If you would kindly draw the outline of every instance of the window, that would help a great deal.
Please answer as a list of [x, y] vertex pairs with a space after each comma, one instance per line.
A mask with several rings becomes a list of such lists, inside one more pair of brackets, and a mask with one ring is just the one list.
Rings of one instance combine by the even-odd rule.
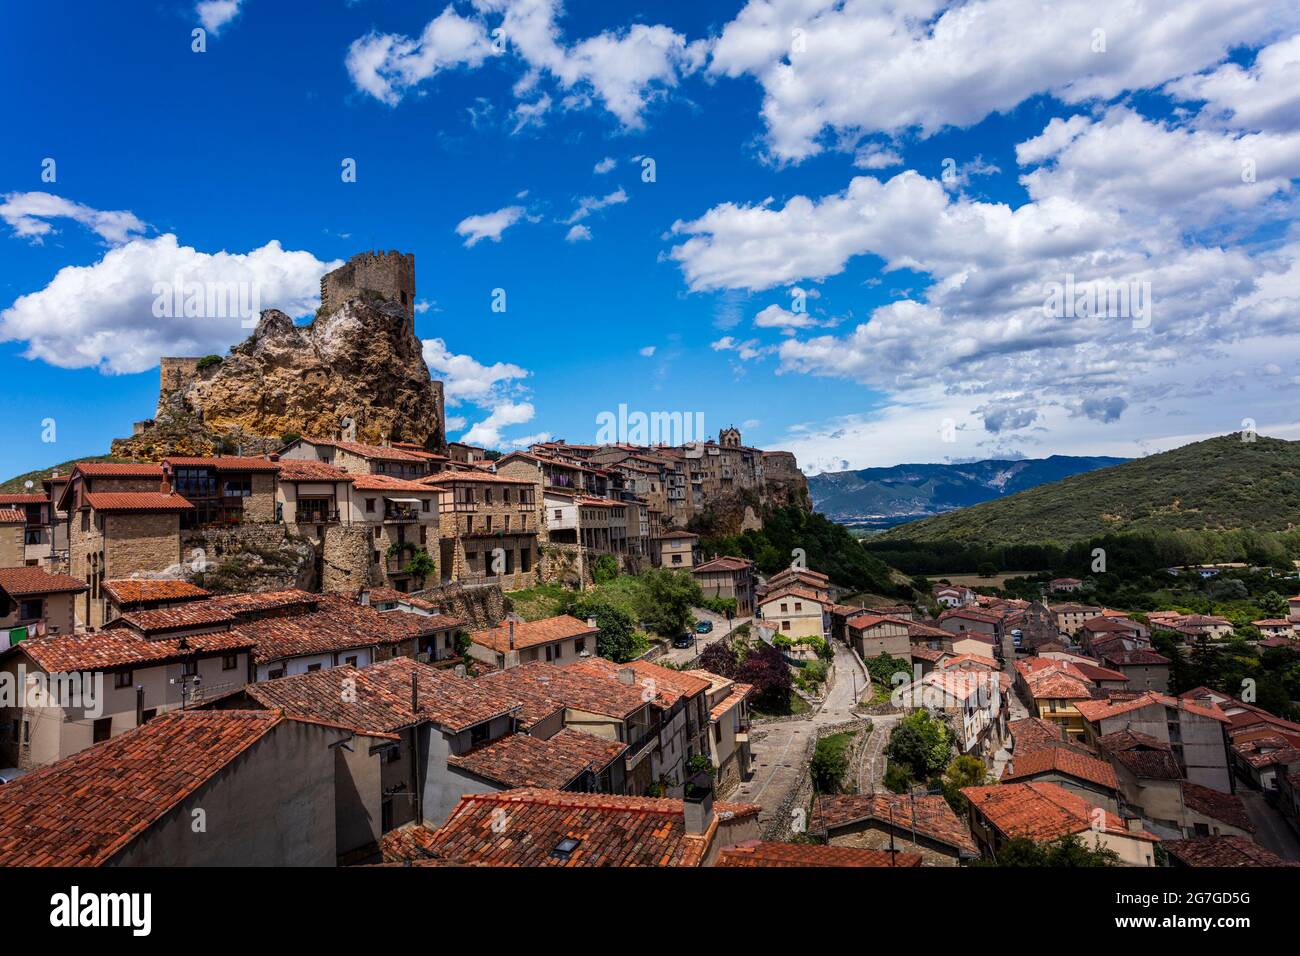
[[520, 571], [527, 572], [531, 570], [531, 549], [526, 546], [519, 550], [519, 555]]
[[430, 511], [430, 499], [423, 499], [421, 502], [421, 511], [426, 513]]
[[375, 511], [376, 499], [374, 498], [365, 498], [365, 511], [368, 513], [372, 513]]
[[788, 613], [788, 605], [785, 603], [780, 603], [780, 613]]
[[678, 554], [674, 554], [672, 557], [672, 564], [680, 564], [682, 560], [682, 556]]
[[111, 736], [112, 728], [112, 717], [105, 717], [94, 721], [93, 726], [93, 742], [97, 743], [109, 740]]
[[786, 620], [781, 621], [782, 630], [789, 631], [791, 627], [790, 621]]
[[721, 742], [722, 736], [722, 732], [721, 723], [714, 723], [714, 738], [716, 742]]
[[270, 669], [268, 672], [268, 679], [272, 680], [282, 678], [285, 676], [285, 670], [282, 666], [278, 668]]
[[192, 659], [182, 662], [182, 676], [187, 677], [192, 677], [197, 676], [198, 670], [198, 664], [197, 659]]
[[795, 611], [802, 611], [802, 602], [795, 602], [794, 607]]
[[307, 666], [306, 670], [308, 673], [318, 671], [322, 669], [322, 664], [318, 662]]
[[575, 640], [575, 652], [578, 656], [585, 652], [585, 638], [579, 638]]
[[485, 722], [472, 727], [470, 733], [470, 738], [471, 746], [475, 746], [487, 742], [489, 736], [490, 724]]
[[142, 721], [146, 723], [150, 722], [157, 714], [157, 708], [150, 708], [142, 711]]
[[558, 521], [562, 519], [562, 509], [554, 509], [554, 519]]
[[354, 667], [358, 666], [358, 658], [356, 655], [352, 655], [345, 658], [344, 661], [345, 665], [352, 666]]
[[44, 599], [36, 598], [38, 599], [21, 600], [19, 608], [19, 620], [37, 620], [44, 617]]
[[247, 497], [252, 495], [252, 483], [251, 474], [239, 477], [229, 478], [224, 481], [223, 492], [223, 496], [234, 497]]
[[117, 689], [129, 688], [132, 684], [132, 670], [114, 672], [114, 687]]
[[225, 671], [235, 670], [238, 666], [238, 654], [224, 654], [222, 658], [222, 670]]

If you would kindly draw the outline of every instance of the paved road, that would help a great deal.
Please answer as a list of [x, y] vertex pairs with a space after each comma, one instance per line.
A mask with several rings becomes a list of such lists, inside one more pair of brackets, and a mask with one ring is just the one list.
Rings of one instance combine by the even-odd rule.
[[[706, 634], [695, 635], [697, 639], [690, 647], [679, 649], [670, 647], [668, 653], [657, 660], [669, 660], [676, 666], [684, 665], [694, 659], [709, 645], [728, 635], [726, 617], [701, 608], [694, 608], [693, 613], [695, 620], [708, 620], [714, 624], [714, 630]], [[731, 626], [733, 631], [751, 620], [747, 617], [734, 619]]]
[[805, 751], [819, 726], [843, 722], [853, 718], [851, 707], [856, 703], [855, 694], [861, 695], [866, 685], [865, 676], [851, 653], [841, 645], [835, 644], [835, 679], [822, 706], [803, 719], [756, 725], [753, 733], [763, 732], [764, 736], [753, 744], [754, 770], [750, 780], [742, 782], [727, 798], [734, 802], [758, 803], [762, 808], [759, 818], [761, 828], [765, 829], [783, 803], [798, 786], [806, 774]]
[[1275, 809], [1268, 804], [1263, 794], [1242, 786], [1238, 791], [1250, 820], [1256, 826], [1255, 841], [1285, 860], [1300, 861], [1300, 842], [1295, 833]]
[[883, 753], [893, 727], [901, 718], [902, 714], [876, 715], [871, 717], [873, 727], [871, 735], [866, 745], [861, 752], [857, 769], [857, 792], [862, 793], [872, 793], [884, 790], [883, 780], [887, 765], [887, 759]]

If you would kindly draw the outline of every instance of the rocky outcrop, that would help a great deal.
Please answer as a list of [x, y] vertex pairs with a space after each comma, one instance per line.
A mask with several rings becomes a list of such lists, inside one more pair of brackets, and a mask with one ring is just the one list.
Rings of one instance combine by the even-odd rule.
[[287, 436], [332, 437], [355, 431], [355, 440], [363, 442], [411, 441], [436, 450], [445, 444], [442, 383], [431, 379], [419, 342], [401, 305], [364, 292], [300, 327], [280, 310], [265, 310], [251, 336], [219, 360], [164, 359], [159, 400], [154, 419], [139, 424], [133, 437], [113, 441], [113, 456], [154, 461], [173, 454], [260, 453], [278, 448]]
[[198, 529], [186, 532], [182, 543], [187, 559], [180, 568], [185, 578], [214, 593], [262, 592], [295, 588], [312, 591], [318, 588], [317, 549], [306, 539], [289, 535], [285, 526], [273, 524], [250, 524], [231, 528]]

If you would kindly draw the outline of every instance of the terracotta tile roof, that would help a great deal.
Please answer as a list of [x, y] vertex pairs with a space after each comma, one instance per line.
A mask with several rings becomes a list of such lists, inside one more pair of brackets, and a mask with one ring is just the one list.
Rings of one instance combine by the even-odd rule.
[[254, 592], [245, 592], [215, 596], [206, 603], [236, 615], [245, 615], [294, 607], [315, 608], [321, 600], [327, 600], [335, 596], [324, 596], [295, 588], [274, 591]]
[[[561, 792], [537, 787], [463, 797], [447, 822], [434, 833], [421, 850], [448, 863], [519, 867], [533, 866], [700, 866], [714, 834], [693, 835], [686, 832], [683, 801], [670, 799]], [[758, 816], [757, 805], [717, 803], [713, 808], [720, 821]], [[566, 854], [559, 846], [563, 840], [576, 841]]]
[[1128, 650], [1118, 646], [1113, 649], [1108, 649], [1102, 654], [1102, 658], [1106, 663], [1116, 667], [1139, 665], [1157, 665], [1170, 663], [1169, 659], [1153, 651], [1142, 648]]
[[1286, 739], [1278, 736], [1269, 736], [1242, 743], [1234, 743], [1233, 748], [1239, 757], [1258, 770], [1276, 765], [1287, 766], [1300, 762], [1300, 749], [1291, 746]]
[[1181, 783], [1184, 804], [1190, 809], [1204, 815], [1250, 833], [1254, 832], [1255, 828], [1247, 814], [1243, 801], [1234, 794], [1228, 794], [1188, 781]]
[[113, 512], [165, 513], [192, 510], [194, 506], [187, 500], [178, 494], [155, 492], [96, 492], [84, 494], [84, 500], [96, 511]]
[[0, 508], [0, 524], [26, 524], [26, 517], [24, 512], [17, 509]]
[[952, 656], [941, 664], [942, 669], [977, 667], [989, 670], [1000, 670], [1000, 664], [995, 658], [967, 653]]
[[111, 670], [158, 665], [199, 655], [204, 656], [251, 650], [253, 642], [228, 630], [188, 636], [182, 639], [149, 639], [123, 627], [100, 631], [56, 635], [25, 641], [16, 646], [45, 671], [51, 673]]
[[721, 556], [706, 562], [692, 569], [694, 574], [713, 572], [733, 572], [742, 571], [753, 567], [753, 562], [747, 559], [725, 556]]
[[[598, 629], [568, 615], [560, 615], [532, 622], [516, 622], [513, 626], [514, 649], [528, 648], [571, 638], [598, 634]], [[511, 624], [505, 623], [493, 628], [470, 632], [470, 639], [475, 643], [501, 653], [510, 650]]]
[[666, 668], [643, 661], [635, 661], [624, 664], [619, 664], [604, 658], [593, 657], [565, 665], [564, 670], [590, 674], [596, 677], [612, 681], [619, 681], [619, 671], [629, 667], [636, 675], [636, 686], [642, 690], [643, 697], [654, 691], [654, 704], [668, 710], [684, 697], [692, 697], [707, 692], [711, 685], [709, 681], [686, 672]]
[[370, 459], [388, 461], [424, 461], [423, 456], [414, 452], [393, 447], [379, 446], [363, 443], [349, 441], [305, 439], [307, 443], [317, 446], [334, 447], [359, 457]]
[[368, 474], [370, 475], [358, 475], [353, 478], [353, 487], [360, 491], [368, 491], [415, 492], [428, 494], [434, 491], [429, 485], [416, 480], [408, 480], [386, 475]]
[[24, 567], [0, 568], [0, 589], [14, 597], [29, 595], [72, 592], [79, 593], [88, 589], [86, 584], [66, 574], [52, 573], [38, 567]]
[[1183, 777], [1182, 770], [1174, 756], [1170, 745], [1146, 734], [1129, 730], [1123, 730], [1100, 737], [1097, 742], [1099, 749], [1113, 760], [1118, 762], [1139, 778], [1177, 780]]
[[917, 621], [907, 621], [909, 640], [918, 642], [923, 640], [934, 639], [950, 642], [955, 638], [953, 632]]
[[255, 641], [254, 661], [259, 664], [301, 656], [327, 653], [402, 642], [434, 630], [426, 622], [432, 620], [424, 616], [400, 611], [380, 612], [334, 595], [319, 595], [318, 610], [290, 615], [273, 616], [246, 621], [237, 625], [234, 631]]
[[1158, 837], [1144, 831], [1129, 831], [1122, 819], [1056, 784], [1044, 782], [1029, 782], [964, 788], [960, 791], [971, 801], [972, 805], [991, 825], [1008, 838], [1023, 837], [1039, 842], [1048, 842], [1064, 836], [1090, 831], [1095, 820], [1100, 822], [1106, 832], [1158, 843]]
[[[508, 695], [476, 681], [406, 658], [395, 658], [360, 668], [345, 665], [252, 684], [245, 691], [263, 707], [283, 710], [286, 714], [349, 728], [368, 734], [390, 734], [418, 722], [430, 721], [455, 733], [513, 711], [519, 704]], [[411, 675], [416, 676], [418, 712], [412, 710]]]
[[892, 853], [888, 851], [828, 845], [780, 843], [752, 840], [721, 850], [715, 865], [730, 868], [781, 867], [920, 867], [923, 859], [919, 854], [903, 853]]
[[535, 787], [562, 790], [572, 785], [587, 769], [598, 775], [626, 751], [628, 745], [567, 728], [545, 740], [523, 733], [508, 735], [464, 754], [448, 756], [448, 764], [505, 787]]
[[908, 623], [905, 619], [898, 619], [890, 616], [871, 613], [864, 613], [860, 612], [847, 619], [846, 626], [855, 630], [863, 630], [875, 627], [881, 624], [889, 624], [906, 628]]
[[948, 657], [952, 656], [949, 652], [938, 649], [932, 649], [919, 645], [913, 644], [910, 649], [910, 656], [915, 660], [925, 660], [933, 663], [937, 663]]
[[1082, 629], [1091, 633], [1131, 633], [1140, 632], [1138, 625], [1133, 621], [1121, 618], [1101, 616], [1083, 622]]
[[1217, 710], [1190, 703], [1187, 701], [1154, 692], [1149, 692], [1129, 700], [1094, 700], [1075, 705], [1083, 717], [1091, 723], [1118, 716], [1153, 705], [1159, 705], [1180, 710], [1225, 723], [1229, 723], [1229, 718]]
[[213, 600], [197, 600], [162, 608], [127, 612], [104, 625], [105, 632], [129, 629], [150, 635], [202, 627], [231, 626], [236, 622], [235, 614]]
[[466, 482], [477, 483], [493, 483], [531, 486], [535, 483], [527, 479], [519, 479], [511, 478], [491, 472], [473, 470], [475, 471], [446, 471], [421, 478], [420, 483], [427, 486], [431, 485], [436, 486]]
[[103, 590], [120, 605], [125, 604], [159, 601], [201, 599], [209, 596], [209, 592], [187, 581], [168, 579], [130, 578], [103, 581]]
[[73, 470], [87, 476], [96, 477], [149, 478], [162, 478], [162, 466], [156, 463], [136, 462], [80, 462], [73, 465]]
[[760, 606], [765, 606], [782, 598], [797, 597], [815, 603], [820, 607], [824, 600], [808, 589], [794, 585], [785, 585], [766, 592], [757, 602]]
[[170, 457], [163, 459], [163, 463], [171, 467], [208, 467], [220, 472], [277, 472], [279, 463], [268, 458], [252, 456], [210, 456], [208, 457]]
[[486, 675], [481, 680], [501, 689], [505, 693], [522, 695], [531, 690], [536, 708], [543, 707], [543, 701], [553, 702], [557, 708], [562, 706], [620, 719], [626, 719], [648, 705], [641, 687], [541, 662], [533, 662]]
[[941, 613], [937, 620], [943, 621], [955, 618], [960, 618], [972, 620], [984, 623], [995, 624], [999, 622], [998, 616], [984, 611], [974, 610], [967, 608], [952, 608]]
[[0, 505], [37, 504], [48, 503], [49, 499], [47, 495], [40, 493], [22, 493], [18, 494], [0, 494]]
[[299, 482], [316, 481], [337, 482], [342, 481], [351, 482], [354, 478], [342, 469], [322, 461], [299, 459], [281, 459], [278, 463], [280, 480]]
[[773, 574], [767, 581], [768, 585], [774, 585], [790, 578], [795, 578], [807, 581], [810, 580], [824, 587], [830, 584], [829, 575], [806, 568], [797, 568], [787, 567]]
[[411, 822], [383, 834], [380, 841], [380, 846], [383, 862], [389, 864], [417, 862], [437, 862], [432, 849], [435, 830], [428, 826]]
[[694, 539], [698, 538], [698, 535], [682, 530], [673, 530], [659, 534], [659, 540]]
[[710, 710], [710, 721], [717, 721], [728, 711], [737, 706], [751, 695], [753, 690], [753, 684], [736, 683], [728, 696], [722, 700]]
[[1034, 777], [1040, 774], [1055, 772], [1100, 785], [1111, 790], [1118, 790], [1118, 782], [1113, 768], [1106, 762], [1076, 750], [1061, 745], [1032, 749], [1026, 754], [1017, 753], [1004, 768], [1002, 779], [1005, 783]]
[[1163, 841], [1161, 845], [1175, 860], [1192, 867], [1293, 867], [1299, 865], [1282, 859], [1249, 838], [1235, 835], [1214, 837]]
[[1007, 725], [1012, 736], [1014, 754], [1019, 757], [1046, 746], [1052, 746], [1064, 742], [1064, 731], [1061, 725], [1038, 717], [1031, 717], [1012, 721]]
[[810, 832], [818, 834], [863, 822], [876, 822], [907, 830], [915, 829], [919, 835], [959, 851], [966, 856], [978, 856], [978, 850], [965, 823], [958, 817], [942, 796], [929, 795], [912, 798], [907, 795], [878, 792], [874, 794], [824, 795], [816, 797], [809, 825]]
[[1124, 682], [1128, 681], [1128, 676], [1118, 671], [1087, 662], [1075, 661], [1073, 665], [1084, 677], [1094, 682], [1108, 681], [1115, 682]]
[[0, 866], [93, 866], [105, 863], [170, 810], [187, 798], [285, 719], [276, 712], [200, 711], [173, 711], [159, 715], [151, 721], [0, 787]]
[[1295, 623], [1286, 618], [1268, 618], [1253, 621], [1250, 623], [1258, 627], [1291, 627]]

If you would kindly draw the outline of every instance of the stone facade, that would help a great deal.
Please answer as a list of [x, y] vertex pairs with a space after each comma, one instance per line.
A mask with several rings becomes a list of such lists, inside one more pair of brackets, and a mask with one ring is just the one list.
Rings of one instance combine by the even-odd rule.
[[99, 627], [105, 622], [107, 600], [102, 590], [102, 581], [117, 578], [127, 578], [142, 572], [156, 572], [178, 568], [182, 555], [178, 513], [109, 513], [83, 512], [72, 516], [69, 550], [71, 576], [86, 582], [91, 588], [81, 596], [82, 620], [89, 627]]
[[413, 328], [415, 296], [415, 267], [413, 254], [393, 251], [383, 252], [376, 251], [356, 254], [349, 259], [346, 264], [323, 276], [320, 282], [321, 314], [328, 314], [349, 299], [369, 293], [376, 293], [385, 300], [402, 305]]

